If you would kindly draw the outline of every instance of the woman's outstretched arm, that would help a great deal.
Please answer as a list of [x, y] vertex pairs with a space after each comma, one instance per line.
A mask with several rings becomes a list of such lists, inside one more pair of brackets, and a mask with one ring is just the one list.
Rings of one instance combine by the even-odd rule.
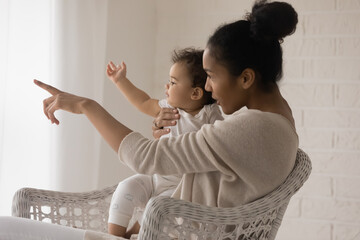
[[47, 117], [52, 123], [59, 124], [58, 120], [53, 113], [58, 110], [62, 110], [77, 114], [85, 114], [86, 116], [94, 126], [115, 152], [117, 152], [122, 141], [132, 130], [131, 130], [122, 124], [113, 117], [99, 104], [95, 101], [90, 99], [63, 92], [47, 84], [41, 82], [37, 80], [33, 80], [36, 85], [49, 92], [52, 96], [44, 100], [43, 103], [44, 113]]

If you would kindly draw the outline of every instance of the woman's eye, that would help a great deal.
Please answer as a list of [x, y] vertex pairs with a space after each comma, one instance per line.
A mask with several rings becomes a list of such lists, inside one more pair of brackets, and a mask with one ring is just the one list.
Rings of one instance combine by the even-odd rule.
[[171, 81], [170, 80], [170, 85], [175, 85], [175, 82]]

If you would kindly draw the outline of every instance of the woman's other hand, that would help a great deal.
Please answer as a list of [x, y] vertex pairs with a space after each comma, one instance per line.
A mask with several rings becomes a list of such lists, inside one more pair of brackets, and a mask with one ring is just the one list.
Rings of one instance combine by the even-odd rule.
[[61, 91], [49, 85], [37, 80], [34, 80], [34, 83], [41, 88], [49, 92], [52, 96], [48, 98], [43, 101], [43, 111], [46, 116], [52, 123], [59, 124], [59, 120], [55, 117], [54, 112], [60, 109], [73, 113], [78, 114], [83, 114], [82, 110], [83, 106], [89, 99], [64, 92]]
[[160, 138], [161, 136], [169, 133], [170, 129], [164, 127], [172, 126], [176, 125], [176, 119], [177, 121], [180, 117], [178, 110], [170, 108], [162, 108], [159, 113], [157, 117], [154, 119], [152, 128], [153, 132], [153, 137], [156, 139]]

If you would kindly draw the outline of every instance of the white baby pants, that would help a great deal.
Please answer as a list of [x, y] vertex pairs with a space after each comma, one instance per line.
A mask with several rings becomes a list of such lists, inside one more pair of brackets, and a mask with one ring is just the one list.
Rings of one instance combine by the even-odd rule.
[[[117, 188], [114, 193], [110, 205], [108, 222], [114, 224], [122, 226], [127, 228], [135, 210], [140, 209], [144, 209], [151, 197], [160, 195], [163, 196], [171, 196], [179, 182], [181, 178], [176, 176], [165, 176], [136, 174], [119, 183]], [[142, 213], [141, 211], [135, 218], [141, 224]]]

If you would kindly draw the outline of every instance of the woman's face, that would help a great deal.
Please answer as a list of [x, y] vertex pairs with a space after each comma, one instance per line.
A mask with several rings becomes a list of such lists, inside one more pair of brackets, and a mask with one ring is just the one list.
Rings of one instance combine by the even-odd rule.
[[212, 96], [222, 108], [223, 112], [226, 114], [231, 114], [238, 110], [244, 106], [244, 94], [242, 89], [238, 83], [236, 77], [232, 76], [226, 68], [222, 65], [217, 62], [215, 58], [211, 56], [209, 48], [206, 48], [203, 55], [203, 67], [208, 76], [206, 81], [205, 90], [212, 92]]

